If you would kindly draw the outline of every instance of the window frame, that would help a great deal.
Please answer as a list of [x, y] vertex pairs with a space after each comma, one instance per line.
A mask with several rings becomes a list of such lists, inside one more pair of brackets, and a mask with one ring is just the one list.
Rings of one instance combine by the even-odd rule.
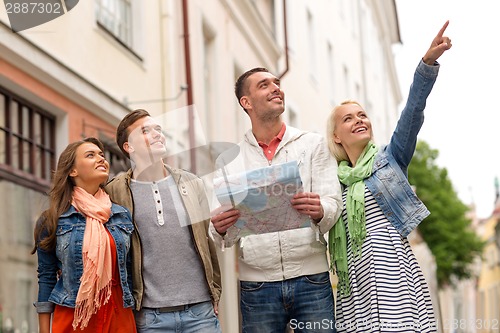
[[112, 25], [116, 25], [116, 21], [121, 17], [118, 16], [103, 5], [103, 0], [94, 0], [95, 8], [95, 18], [97, 27], [103, 31], [115, 41], [131, 53], [135, 57], [142, 61], [142, 59], [134, 49], [136, 46], [134, 28], [134, 0], [108, 0], [118, 2], [118, 6], [121, 3], [126, 3], [129, 11], [126, 15], [126, 19], [119, 20], [118, 26], [124, 22], [126, 27], [127, 35], [122, 37], [120, 34], [120, 28], [115, 29], [112, 27], [107, 25], [102, 13], [105, 12], [105, 15], [112, 17], [113, 21]]
[[[44, 193], [51, 187], [52, 172], [55, 168], [56, 158], [56, 117], [48, 112], [1, 86], [0, 93], [3, 97], [4, 104], [0, 111], [4, 113], [4, 124], [0, 123], [0, 135], [4, 135], [3, 149], [5, 154], [4, 160], [0, 162], [0, 178]], [[40, 156], [40, 165], [37, 164], [37, 152]], [[39, 121], [35, 124], [36, 115]], [[41, 137], [37, 140], [36, 133]]]

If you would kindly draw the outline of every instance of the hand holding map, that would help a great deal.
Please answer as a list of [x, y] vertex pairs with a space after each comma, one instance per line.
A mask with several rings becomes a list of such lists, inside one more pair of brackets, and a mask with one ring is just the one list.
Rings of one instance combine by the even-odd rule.
[[214, 180], [214, 190], [217, 197], [222, 206], [230, 206], [240, 211], [240, 217], [236, 223], [226, 231], [230, 235], [237, 235], [241, 237], [251, 234], [257, 234], [287, 230], [310, 226], [310, 220], [309, 216], [301, 214], [293, 208], [290, 201], [295, 194], [303, 190], [297, 163], [296, 161], [284, 163], [231, 175], [225, 175]]

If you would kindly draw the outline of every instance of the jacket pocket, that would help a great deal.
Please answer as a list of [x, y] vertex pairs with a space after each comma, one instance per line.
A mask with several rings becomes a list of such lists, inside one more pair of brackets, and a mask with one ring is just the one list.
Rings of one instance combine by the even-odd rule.
[[265, 270], [268, 269], [275, 269], [276, 267], [280, 267], [280, 250], [278, 237], [278, 233], [269, 233], [271, 234], [251, 235], [245, 237], [240, 240], [240, 249], [239, 247], [240, 260], [252, 267]]
[[120, 230], [126, 234], [130, 235], [133, 231], [134, 229], [132, 224], [130, 223], [121, 223], [116, 225], [116, 227], [120, 229]]
[[120, 235], [121, 239], [119, 240], [114, 240], [118, 242], [122, 242], [125, 247], [125, 254], [129, 253], [130, 247], [130, 242], [131, 235], [134, 229], [132, 223], [120, 223], [114, 226], [115, 227], [120, 231]]
[[396, 176], [394, 170], [390, 165], [388, 160], [385, 158], [380, 160], [376, 161], [373, 169], [373, 174], [382, 181], [385, 181], [393, 179]]
[[71, 286], [71, 282], [75, 280], [75, 262], [76, 258], [74, 257], [75, 247], [73, 234], [75, 234], [74, 229], [76, 228], [74, 224], [59, 224], [56, 231], [56, 255], [61, 263], [61, 271], [57, 273], [60, 277], [51, 297], [55, 297], [62, 303], [63, 298], [68, 296], [66, 295], [72, 291]]
[[311, 255], [315, 255], [321, 253], [326, 253], [326, 245], [316, 239], [316, 232], [311, 228], [301, 228], [287, 234], [286, 240], [283, 240], [283, 246], [288, 257], [296, 261], [303, 261], [308, 259]]
[[63, 224], [65, 225], [60, 225], [57, 227], [56, 234], [56, 249], [58, 256], [66, 251], [71, 241], [71, 235], [72, 235], [71, 231], [73, 230], [74, 226], [73, 224]]

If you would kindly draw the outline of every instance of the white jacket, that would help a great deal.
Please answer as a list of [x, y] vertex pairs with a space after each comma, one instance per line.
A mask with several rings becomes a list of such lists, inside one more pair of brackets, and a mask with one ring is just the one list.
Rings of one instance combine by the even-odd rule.
[[[232, 238], [222, 237], [211, 224], [210, 230], [215, 242], [220, 246], [229, 247], [238, 242], [239, 246], [239, 278], [243, 281], [279, 281], [306, 275], [315, 274], [328, 271], [329, 267], [327, 257], [327, 244], [323, 235], [329, 231], [338, 219], [342, 209], [342, 204], [340, 186], [337, 176], [337, 163], [330, 153], [323, 137], [315, 133], [302, 131], [287, 125], [283, 138], [276, 151], [272, 164], [277, 164], [297, 160], [300, 174], [303, 183], [304, 191], [319, 194], [325, 217], [317, 224], [313, 224], [310, 228], [303, 228], [271, 233]], [[222, 166], [227, 174], [232, 174], [264, 167], [270, 165], [251, 130], [246, 133], [243, 141], [233, 151], [229, 150], [223, 153], [217, 160], [217, 164]], [[225, 164], [226, 159], [230, 164]], [[230, 161], [236, 154], [236, 158]]]

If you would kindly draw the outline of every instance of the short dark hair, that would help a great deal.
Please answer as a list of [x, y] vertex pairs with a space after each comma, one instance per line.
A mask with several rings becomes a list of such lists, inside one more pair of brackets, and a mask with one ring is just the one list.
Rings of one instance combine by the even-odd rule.
[[[234, 89], [239, 104], [241, 105], [240, 101], [241, 97], [248, 93], [248, 86], [246, 83], [247, 78], [255, 73], [260, 72], [266, 72], [270, 73], [268, 69], [263, 67], [257, 67], [247, 71], [240, 75], [238, 79], [236, 81]], [[242, 109], [246, 112], [248, 111], [244, 108]]]
[[130, 159], [130, 154], [123, 149], [123, 144], [128, 141], [128, 137], [130, 133], [129, 134], [128, 128], [139, 119], [150, 116], [149, 112], [143, 109], [136, 109], [128, 114], [122, 119], [117, 128], [116, 133], [116, 142], [122, 152], [126, 157]]

